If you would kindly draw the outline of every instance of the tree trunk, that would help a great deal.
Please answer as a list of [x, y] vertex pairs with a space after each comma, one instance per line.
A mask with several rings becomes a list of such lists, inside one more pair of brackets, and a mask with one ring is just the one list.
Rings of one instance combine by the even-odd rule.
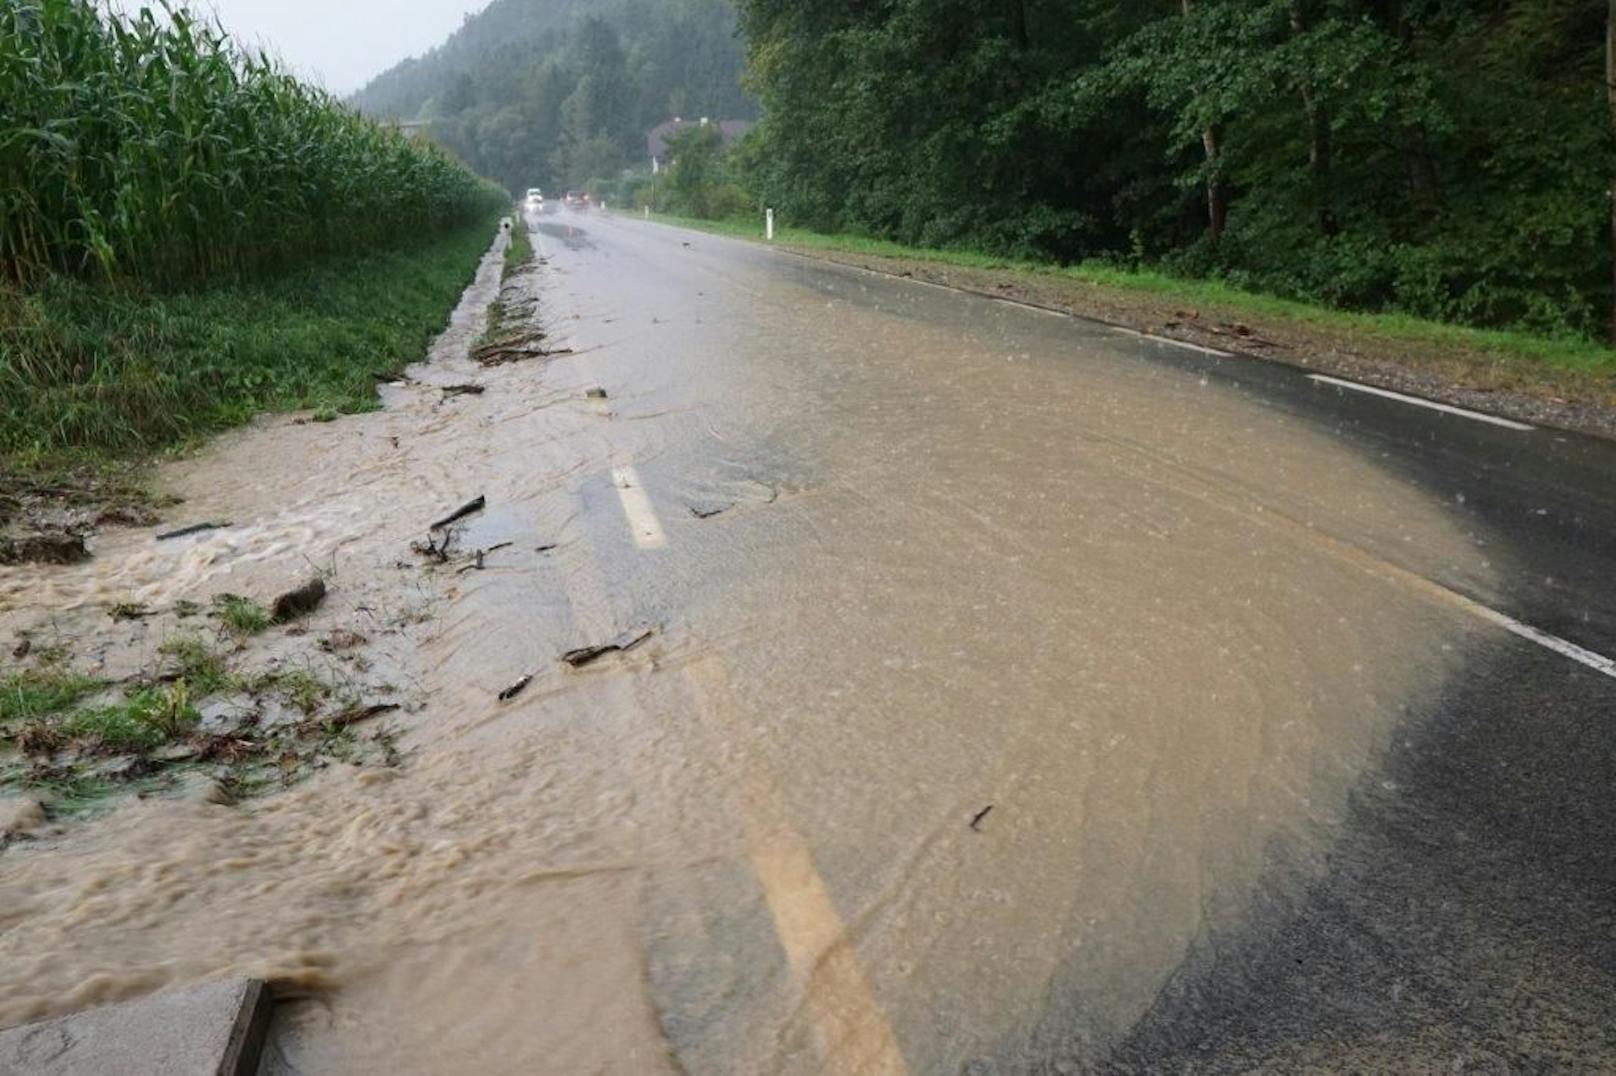
[[1439, 205], [1441, 185], [1430, 147], [1428, 135], [1423, 124], [1405, 128], [1402, 135], [1402, 141], [1405, 160], [1408, 168], [1410, 188], [1414, 204], [1424, 218], [1428, 218], [1435, 214]]
[[[1312, 194], [1321, 232], [1328, 236], [1336, 235], [1338, 228], [1333, 212], [1330, 185], [1332, 166], [1331, 126], [1329, 114], [1319, 100], [1310, 75], [1303, 71], [1298, 82], [1309, 136], [1309, 159]], [[1304, 0], [1290, 0], [1291, 26], [1296, 38], [1303, 38], [1312, 26]]]
[[[1227, 220], [1228, 198], [1221, 176], [1221, 156], [1219, 131], [1215, 125], [1207, 125], [1202, 132], [1202, 141], [1207, 163], [1206, 192], [1209, 222], [1209, 238], [1214, 245], [1221, 241]], [[1181, 0], [1182, 13], [1187, 18], [1191, 12], [1191, 0]], [[1616, 0], [1610, 0], [1615, 7]]]
[[1214, 245], [1221, 240], [1227, 222], [1228, 196], [1220, 176], [1221, 162], [1218, 129], [1214, 126], [1208, 126], [1202, 133], [1203, 145], [1209, 168], [1207, 183], [1207, 198], [1209, 218], [1209, 236]]
[[1026, 0], [1006, 0], [1008, 22], [1012, 43], [1018, 51], [1025, 51], [1030, 44], [1026, 7]]
[[[1606, 60], [1607, 98], [1613, 137], [1616, 137], [1616, 0], [1610, 0], [1607, 19], [1607, 55]], [[1611, 207], [1612, 270], [1613, 289], [1616, 289], [1616, 175], [1613, 175], [1610, 193]], [[1612, 342], [1616, 344], [1616, 291], [1613, 291], [1610, 332]]]

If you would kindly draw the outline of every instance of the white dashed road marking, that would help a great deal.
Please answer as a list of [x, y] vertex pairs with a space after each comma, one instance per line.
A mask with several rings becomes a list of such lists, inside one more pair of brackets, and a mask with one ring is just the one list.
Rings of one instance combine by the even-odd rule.
[[641, 484], [636, 471], [631, 465], [612, 469], [612, 479], [637, 546], [643, 549], [655, 549], [665, 547], [667, 539], [653, 507]]
[[[863, 972], [846, 929], [804, 838], [793, 827], [776, 779], [760, 759], [743, 755], [739, 769], [742, 812], [755, 875], [762, 886], [786, 959], [819, 1044], [822, 1071], [850, 1076], [904, 1076], [909, 1071], [893, 1030]], [[737, 710], [721, 658], [710, 654], [687, 667], [686, 674], [701, 719], [724, 744], [736, 743]]]

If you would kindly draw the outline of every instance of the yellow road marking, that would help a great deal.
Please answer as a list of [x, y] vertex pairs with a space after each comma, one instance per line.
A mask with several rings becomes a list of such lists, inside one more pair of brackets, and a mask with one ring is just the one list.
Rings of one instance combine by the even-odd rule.
[[[847, 939], [846, 931], [804, 840], [791, 826], [776, 784], [761, 761], [751, 757], [742, 762], [743, 817], [754, 871], [764, 891], [789, 968], [799, 984], [827, 1072], [875, 1076], [907, 1073], [905, 1062], [887, 1018], [875, 999]], [[735, 707], [721, 659], [708, 656], [685, 668], [700, 719], [724, 739], [732, 739]]]

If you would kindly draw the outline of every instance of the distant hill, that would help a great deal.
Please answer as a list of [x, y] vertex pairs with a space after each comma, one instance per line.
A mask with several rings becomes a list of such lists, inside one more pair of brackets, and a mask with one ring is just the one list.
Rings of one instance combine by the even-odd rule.
[[470, 16], [441, 46], [387, 70], [353, 96], [352, 104], [376, 118], [429, 121], [430, 136], [512, 191], [535, 185], [549, 189], [581, 185], [592, 178], [609, 178], [643, 157], [646, 131], [671, 117], [754, 118], [758, 110], [739, 85], [746, 57], [729, 0], [494, 0], [483, 12]]

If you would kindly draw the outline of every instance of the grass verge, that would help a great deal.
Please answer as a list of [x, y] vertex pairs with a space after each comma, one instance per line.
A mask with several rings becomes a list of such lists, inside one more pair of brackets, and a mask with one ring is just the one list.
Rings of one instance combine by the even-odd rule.
[[[967, 250], [918, 249], [882, 240], [777, 227], [776, 245], [795, 251], [1054, 306], [1072, 312], [1240, 352], [1339, 372], [1392, 387], [1616, 435], [1616, 350], [1585, 338], [1559, 338], [1441, 323], [1399, 314], [1343, 311], [1238, 289], [1216, 280], [1176, 278], [1152, 270], [1130, 270], [1095, 262], [1066, 266], [1018, 261]], [[762, 222], [749, 218], [708, 221], [654, 215], [662, 223], [761, 242]]]
[[529, 232], [522, 213], [518, 212], [512, 216], [513, 226], [510, 240], [505, 251], [502, 279], [508, 278], [516, 271], [526, 266], [534, 254]]
[[184, 445], [249, 420], [257, 412], [310, 409], [326, 417], [375, 407], [375, 377], [420, 359], [462, 293], [491, 237], [491, 218], [412, 246], [326, 258], [266, 281], [169, 294], [151, 294], [53, 276], [29, 291], [0, 285], [0, 467], [15, 474], [54, 475]]
[[513, 226], [510, 240], [505, 250], [501, 275], [501, 291], [488, 309], [486, 327], [479, 341], [484, 344], [499, 340], [505, 334], [505, 322], [515, 313], [508, 307], [513, 297], [507, 289], [514, 277], [530, 265], [535, 255], [524, 214], [518, 211], [512, 218]]

